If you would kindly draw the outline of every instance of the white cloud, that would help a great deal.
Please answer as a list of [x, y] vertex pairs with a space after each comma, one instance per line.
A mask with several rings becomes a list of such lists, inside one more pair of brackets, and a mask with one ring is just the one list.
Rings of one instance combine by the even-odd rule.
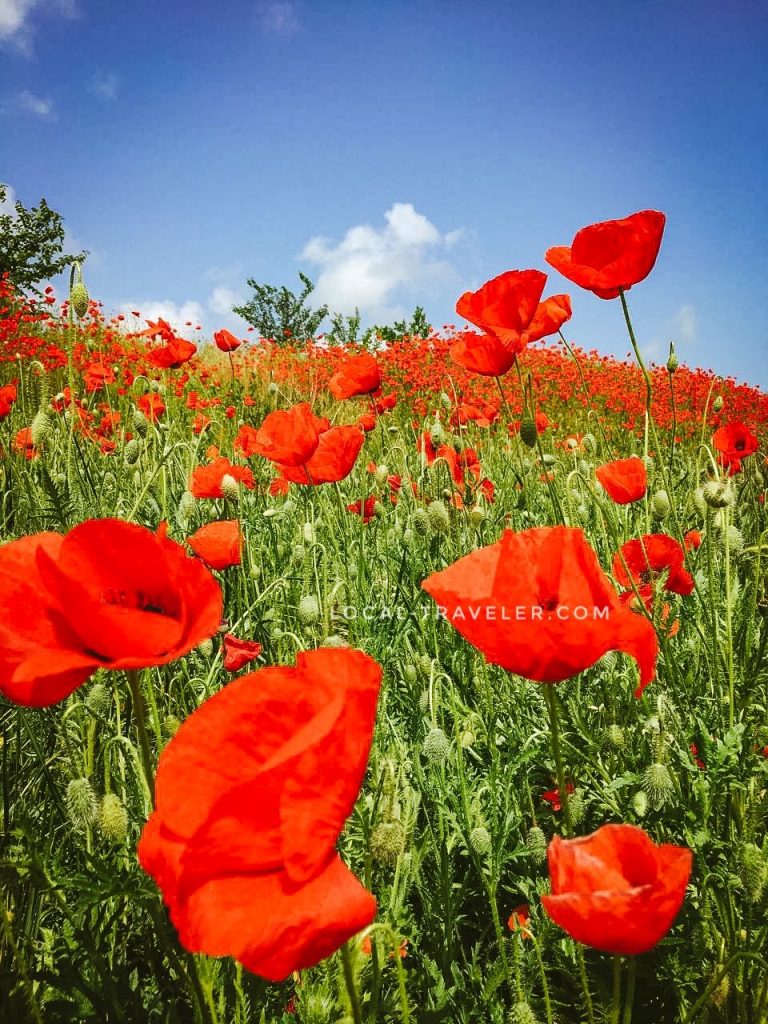
[[688, 304], [682, 306], [671, 322], [673, 328], [676, 332], [677, 336], [677, 340], [687, 343], [691, 343], [696, 340], [697, 332], [697, 319], [695, 306]]
[[210, 310], [223, 316], [227, 316], [231, 314], [233, 306], [240, 303], [242, 300], [240, 295], [235, 291], [229, 288], [222, 286], [216, 286], [208, 301], [208, 306]]
[[24, 53], [29, 53], [31, 49], [31, 15], [37, 11], [51, 12], [67, 18], [74, 18], [78, 15], [76, 0], [0, 0], [0, 43], [10, 43]]
[[37, 117], [44, 119], [50, 119], [54, 114], [54, 107], [53, 102], [50, 98], [38, 96], [28, 90], [24, 90], [15, 97], [15, 102], [19, 111], [32, 114]]
[[300, 30], [300, 24], [298, 11], [299, 5], [291, 0], [273, 0], [273, 2], [262, 2], [257, 7], [257, 14], [263, 31], [269, 35], [292, 36]]
[[119, 89], [120, 81], [116, 74], [109, 72], [102, 72], [98, 71], [92, 75], [90, 89], [93, 94], [105, 100], [114, 100], [117, 96]]
[[[385, 225], [378, 229], [365, 223], [351, 227], [336, 246], [320, 235], [307, 241], [300, 257], [321, 267], [312, 299], [318, 304], [327, 303], [333, 312], [352, 313], [356, 307], [365, 315], [379, 321], [399, 318], [411, 311], [414, 297], [420, 304], [425, 297], [457, 286], [459, 276], [456, 268], [442, 255], [457, 244], [463, 235], [460, 229], [444, 234], [410, 203], [395, 203], [385, 214]], [[410, 307], [404, 306], [407, 300], [412, 302]]]

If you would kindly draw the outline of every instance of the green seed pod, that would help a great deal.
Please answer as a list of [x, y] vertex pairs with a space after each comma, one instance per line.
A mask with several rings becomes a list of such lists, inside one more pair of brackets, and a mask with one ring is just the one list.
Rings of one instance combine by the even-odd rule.
[[546, 860], [547, 844], [545, 835], [543, 831], [538, 825], [534, 825], [529, 830], [526, 837], [526, 847], [531, 858], [536, 865], [542, 864]]
[[147, 418], [140, 410], [136, 410], [133, 415], [133, 425], [135, 430], [141, 437], [145, 437], [148, 431], [149, 424]]
[[731, 486], [729, 480], [713, 480], [707, 482], [703, 488], [703, 496], [706, 503], [711, 509], [722, 509], [731, 504], [733, 498]]
[[424, 741], [422, 748], [422, 754], [431, 765], [440, 765], [446, 761], [450, 752], [450, 741], [442, 729], [433, 727], [430, 731]]
[[430, 522], [427, 510], [422, 507], [417, 507], [414, 511], [411, 520], [412, 527], [415, 533], [424, 536], [429, 532]]
[[310, 626], [316, 623], [320, 617], [320, 608], [318, 600], [314, 595], [305, 595], [298, 604], [298, 617], [301, 624], [305, 626]]
[[115, 846], [121, 846], [126, 841], [128, 830], [128, 817], [126, 809], [120, 798], [114, 793], [108, 793], [102, 799], [98, 813], [98, 827], [105, 840]]
[[768, 880], [768, 863], [760, 847], [753, 843], [745, 843], [741, 851], [740, 862], [740, 875], [748, 901], [753, 905], [759, 904]]
[[643, 775], [643, 786], [651, 803], [657, 811], [673, 794], [675, 786], [673, 777], [668, 767], [664, 764], [657, 761], [647, 767]]
[[538, 1024], [538, 1019], [530, 1005], [526, 1000], [518, 1000], [512, 1007], [509, 1014], [508, 1019], [509, 1024]]
[[653, 496], [651, 500], [651, 505], [652, 513], [657, 519], [662, 520], [666, 519], [669, 515], [671, 511], [671, 505], [668, 493], [664, 490], [659, 490]]
[[670, 349], [666, 367], [670, 374], [674, 374], [678, 368], [679, 362], [675, 352], [674, 342], [670, 342]]
[[430, 503], [427, 509], [428, 522], [434, 533], [439, 535], [448, 533], [450, 529], [450, 519], [448, 511], [443, 502], [437, 500]]
[[193, 494], [188, 491], [184, 491], [180, 498], [178, 508], [178, 513], [180, 517], [186, 520], [190, 519], [194, 514], [196, 506], [196, 500]]
[[98, 807], [96, 795], [90, 782], [87, 778], [78, 778], [70, 781], [67, 787], [65, 800], [69, 819], [76, 831], [80, 832], [86, 830], [92, 825], [96, 818]]
[[86, 287], [82, 280], [75, 283], [70, 290], [69, 301], [72, 309], [78, 318], [84, 317], [88, 311], [89, 301], [89, 295]]
[[141, 455], [142, 449], [142, 442], [137, 438], [132, 438], [126, 444], [123, 451], [123, 458], [126, 465], [135, 465], [138, 461]]
[[295, 544], [291, 551], [291, 556], [294, 561], [299, 562], [303, 561], [306, 553], [306, 548], [301, 544]]
[[372, 831], [370, 837], [370, 850], [373, 860], [385, 866], [394, 867], [404, 851], [406, 837], [404, 827], [400, 821], [393, 820], [379, 823]]
[[483, 857], [490, 853], [492, 846], [492, 841], [491, 836], [487, 828], [483, 826], [479, 826], [472, 829], [469, 836], [469, 844], [478, 856]]
[[635, 794], [633, 800], [633, 808], [637, 817], [642, 818], [646, 814], [648, 806], [648, 798], [646, 793], [642, 790], [638, 790]]
[[606, 741], [609, 747], [615, 751], [619, 751], [623, 749], [625, 744], [625, 738], [623, 729], [616, 723], [612, 723], [608, 728], [606, 732]]
[[436, 420], [430, 429], [430, 437], [433, 447], [438, 448], [446, 441], [446, 434], [440, 421]]
[[221, 489], [223, 497], [226, 500], [235, 503], [239, 501], [240, 493], [240, 489], [238, 481], [229, 474], [224, 474], [221, 480]]
[[40, 409], [33, 418], [31, 424], [31, 439], [35, 447], [41, 446], [50, 436], [53, 424], [50, 417], [46, 411]]
[[106, 685], [101, 682], [95, 682], [89, 689], [85, 698], [85, 703], [88, 709], [96, 715], [102, 717], [106, 717], [110, 712], [112, 701], [112, 695]]
[[529, 448], [535, 448], [537, 441], [538, 433], [535, 421], [526, 411], [521, 421], [519, 434], [522, 442]]

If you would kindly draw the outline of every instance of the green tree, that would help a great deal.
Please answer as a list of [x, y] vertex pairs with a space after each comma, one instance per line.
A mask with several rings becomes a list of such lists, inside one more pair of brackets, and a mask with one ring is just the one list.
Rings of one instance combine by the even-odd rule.
[[314, 289], [313, 283], [307, 276], [300, 272], [303, 289], [298, 296], [284, 286], [280, 287], [257, 283], [254, 279], [248, 279], [247, 283], [254, 291], [254, 296], [242, 306], [234, 307], [233, 311], [242, 317], [258, 331], [261, 337], [273, 340], [277, 345], [305, 342], [315, 337], [321, 323], [328, 314], [328, 307], [324, 305], [314, 310], [305, 301]]
[[19, 201], [13, 202], [13, 212], [4, 212], [9, 187], [0, 183], [0, 275], [7, 272], [17, 290], [40, 295], [40, 290], [35, 286], [40, 282], [45, 281], [66, 269], [73, 260], [83, 261], [88, 253], [82, 252], [76, 256], [63, 255], [65, 238], [62, 217], [48, 206], [43, 197], [37, 207], [27, 208]]
[[392, 325], [378, 325], [373, 328], [374, 335], [378, 335], [384, 342], [392, 342], [405, 337], [427, 338], [432, 332], [432, 328], [427, 319], [423, 307], [417, 306], [409, 323], [405, 320], [397, 321]]

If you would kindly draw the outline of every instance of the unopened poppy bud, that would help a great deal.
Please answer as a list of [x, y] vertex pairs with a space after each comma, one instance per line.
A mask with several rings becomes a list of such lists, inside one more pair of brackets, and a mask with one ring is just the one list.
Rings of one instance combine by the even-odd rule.
[[721, 509], [726, 507], [732, 502], [732, 490], [729, 480], [713, 480], [707, 482], [703, 488], [703, 494], [705, 502], [710, 508], [717, 509]]
[[279, 391], [278, 386], [273, 380], [268, 386], [268, 392], [271, 396], [275, 394]]
[[657, 810], [666, 803], [674, 791], [675, 786], [673, 777], [668, 767], [664, 763], [656, 762], [647, 767], [643, 775], [643, 786], [651, 803]]
[[427, 654], [417, 655], [417, 663], [419, 669], [425, 678], [430, 678], [432, 671], [432, 660]]
[[547, 844], [546, 838], [544, 832], [538, 825], [534, 825], [529, 830], [526, 837], [526, 847], [531, 858], [536, 865], [543, 863], [546, 858]]
[[49, 438], [52, 428], [52, 422], [47, 412], [43, 410], [39, 410], [33, 418], [30, 429], [32, 442], [35, 447], [41, 446]]
[[492, 845], [492, 841], [491, 836], [487, 828], [483, 826], [479, 826], [472, 829], [469, 836], [469, 844], [478, 856], [483, 857], [490, 853]]
[[597, 450], [597, 440], [594, 434], [588, 433], [582, 437], [582, 448], [586, 454], [595, 454]]
[[530, 1005], [526, 1000], [518, 1000], [511, 1008], [508, 1019], [509, 1024], [539, 1024], [539, 1020]]
[[148, 429], [148, 422], [146, 416], [140, 411], [138, 410], [134, 412], [133, 419], [133, 424], [134, 428], [141, 437], [146, 436]]
[[417, 671], [416, 667], [413, 663], [409, 663], [404, 666], [403, 674], [406, 682], [413, 684], [417, 678]]
[[701, 515], [705, 515], [708, 507], [704, 495], [703, 488], [699, 487], [694, 491], [693, 496], [694, 504]]
[[177, 716], [169, 713], [164, 717], [162, 725], [162, 730], [166, 737], [169, 739], [173, 737], [180, 727], [180, 721]]
[[313, 595], [306, 595], [300, 600], [298, 608], [298, 617], [301, 624], [307, 626], [312, 625], [318, 621], [320, 617], [320, 607], [317, 598]]
[[311, 522], [306, 522], [303, 524], [302, 533], [303, 539], [306, 544], [312, 544], [316, 543], [316, 530], [314, 524]]
[[306, 551], [306, 549], [303, 544], [296, 544], [293, 548], [291, 554], [294, 561], [298, 562], [303, 561]]
[[608, 728], [606, 734], [606, 739], [609, 747], [617, 751], [623, 749], [625, 742], [624, 730], [616, 723], [612, 723]]
[[471, 510], [469, 514], [469, 519], [472, 526], [477, 527], [483, 523], [485, 519], [485, 511], [482, 505], [475, 505]]
[[82, 280], [75, 283], [71, 288], [69, 298], [70, 306], [78, 318], [84, 317], [88, 311], [89, 299], [89, 295], [86, 287]]
[[422, 714], [428, 714], [430, 707], [430, 694], [428, 689], [421, 692], [419, 699], [419, 709]]
[[448, 511], [446, 507], [442, 501], [437, 500], [430, 503], [427, 509], [428, 522], [433, 531], [437, 534], [445, 534], [449, 532], [450, 528], [450, 519]]
[[578, 789], [568, 797], [570, 815], [573, 825], [579, 825], [584, 817], [586, 810], [586, 806], [583, 795]]
[[716, 414], [721, 412], [724, 406], [724, 401], [722, 396], [718, 395], [714, 400], [712, 408]]
[[138, 438], [132, 438], [125, 446], [123, 453], [124, 462], [128, 465], [134, 465], [140, 457], [142, 449], [142, 444]]
[[418, 507], [414, 510], [411, 521], [414, 532], [422, 536], [428, 533], [430, 524], [427, 512], [423, 507]]
[[204, 658], [210, 658], [213, 653], [213, 644], [212, 639], [208, 638], [198, 645], [196, 649], [199, 654]]
[[664, 490], [659, 490], [653, 496], [651, 500], [651, 506], [653, 515], [660, 520], [666, 519], [669, 515], [671, 511], [671, 505], [668, 493]]
[[109, 690], [105, 684], [101, 682], [96, 682], [90, 688], [85, 698], [86, 707], [94, 714], [103, 717], [107, 716], [111, 708], [112, 700], [112, 696]]
[[228, 501], [237, 502], [240, 496], [240, 490], [238, 481], [229, 474], [224, 474], [221, 480], [221, 489], [223, 498]]
[[680, 364], [675, 353], [674, 343], [670, 341], [670, 349], [666, 367], [670, 374], [674, 374]]
[[383, 464], [377, 466], [374, 474], [374, 478], [377, 484], [381, 484], [385, 482], [389, 474], [389, 470], [387, 466]]
[[324, 638], [321, 646], [335, 648], [342, 648], [350, 646], [346, 639], [344, 637], [337, 634], [333, 634]]
[[70, 780], [66, 792], [66, 808], [71, 823], [77, 831], [84, 831], [92, 825], [96, 818], [98, 808], [97, 799], [90, 781], [86, 777]]
[[521, 421], [519, 434], [522, 442], [529, 448], [535, 448], [537, 441], [538, 433], [535, 421], [528, 413], [525, 413]]
[[637, 817], [642, 818], [646, 814], [648, 806], [648, 798], [646, 793], [642, 790], [638, 790], [633, 797], [633, 808]]
[[126, 841], [128, 829], [128, 818], [126, 808], [117, 794], [108, 792], [103, 798], [100, 805], [98, 815], [98, 826], [103, 838], [112, 845], [119, 846]]
[[370, 838], [370, 850], [373, 860], [383, 865], [394, 867], [404, 850], [406, 837], [404, 827], [400, 821], [393, 820], [379, 823], [372, 831]]
[[[711, 1002], [719, 1009], [723, 1007], [727, 1001], [731, 988], [730, 978], [727, 972], [719, 982], [711, 993]], [[719, 976], [722, 970], [722, 965], [718, 965], [715, 969], [714, 975]]]
[[414, 534], [412, 530], [408, 528], [403, 530], [403, 535], [402, 537], [404, 545], [408, 546], [412, 544], [414, 540]]
[[437, 448], [445, 442], [446, 438], [445, 432], [439, 420], [436, 420], [430, 429], [430, 438], [433, 446]]
[[727, 528], [723, 535], [727, 542], [732, 553], [738, 554], [743, 551], [745, 544], [744, 537], [741, 531], [736, 526], [731, 524]]
[[194, 514], [196, 506], [196, 500], [193, 494], [188, 491], [184, 491], [179, 499], [178, 512], [180, 517], [186, 520], [190, 519]]
[[740, 862], [740, 875], [748, 901], [753, 905], [759, 903], [768, 880], [768, 863], [760, 847], [753, 843], [745, 843], [741, 851]]
[[431, 765], [439, 765], [445, 762], [450, 752], [450, 742], [443, 730], [438, 727], [431, 729], [424, 741], [422, 748], [422, 754]]
[[440, 396], [440, 400], [444, 407], [449, 408], [451, 407], [452, 401], [449, 395], [445, 392], [441, 392]]

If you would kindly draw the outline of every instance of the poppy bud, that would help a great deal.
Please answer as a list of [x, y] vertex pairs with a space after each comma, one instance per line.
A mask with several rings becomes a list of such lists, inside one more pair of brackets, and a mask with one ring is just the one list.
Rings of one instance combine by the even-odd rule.
[[419, 507], [414, 510], [411, 521], [414, 531], [422, 537], [428, 533], [430, 524], [429, 517], [426, 509]]
[[753, 843], [745, 843], [741, 852], [740, 875], [749, 903], [753, 905], [759, 903], [768, 880], [768, 864], [760, 847]]
[[427, 509], [428, 522], [432, 529], [437, 534], [447, 534], [450, 529], [450, 520], [448, 510], [442, 501], [437, 500], [430, 503]]
[[291, 554], [294, 561], [298, 562], [303, 561], [305, 555], [306, 549], [303, 544], [296, 544], [293, 548]]
[[[729, 996], [731, 987], [729, 975], [726, 973], [712, 992], [711, 997], [712, 1003], [719, 1009], [724, 1006]], [[722, 965], [718, 965], [715, 969], [715, 975], [719, 975], [722, 969]]]
[[433, 446], [436, 448], [440, 447], [446, 440], [446, 434], [439, 420], [436, 420], [430, 430], [430, 438]]
[[670, 374], [674, 374], [679, 365], [679, 362], [676, 355], [673, 342], [670, 342], [670, 351], [666, 366], [667, 369]]
[[713, 410], [716, 414], [721, 412], [724, 406], [724, 401], [721, 395], [718, 395], [715, 399], [712, 406]]
[[90, 688], [86, 696], [85, 701], [86, 706], [92, 713], [101, 717], [106, 717], [111, 709], [112, 697], [106, 685], [101, 682], [96, 682]]
[[526, 1000], [520, 1000], [515, 1003], [510, 1012], [508, 1020], [510, 1024], [538, 1024], [538, 1019], [530, 1005]]
[[616, 723], [612, 723], [608, 728], [606, 734], [606, 739], [608, 746], [617, 751], [623, 749], [625, 742], [624, 730]]
[[469, 519], [472, 526], [477, 527], [483, 523], [485, 519], [485, 511], [482, 505], [475, 505], [471, 510], [469, 514]]
[[417, 678], [417, 670], [415, 664], [409, 663], [405, 665], [403, 672], [406, 682], [411, 684], [415, 682]]
[[401, 822], [396, 820], [380, 822], [371, 832], [370, 841], [370, 850], [373, 860], [385, 866], [394, 867], [405, 849], [405, 831]]
[[586, 433], [582, 439], [582, 447], [585, 453], [590, 454], [596, 453], [597, 449], [597, 438], [591, 433]]
[[134, 465], [138, 460], [141, 454], [142, 448], [140, 440], [136, 438], [132, 438], [126, 445], [123, 452], [124, 461], [126, 465]]
[[469, 837], [469, 844], [478, 856], [483, 857], [490, 853], [492, 845], [491, 835], [486, 827], [479, 826], [471, 830]]
[[198, 645], [196, 649], [199, 654], [204, 658], [210, 658], [213, 653], [213, 643], [211, 639], [207, 638]]
[[71, 289], [69, 298], [70, 306], [78, 318], [84, 317], [88, 311], [89, 299], [89, 295], [85, 284], [80, 280], [73, 285]]
[[225, 500], [235, 502], [239, 501], [240, 493], [239, 482], [229, 474], [224, 474], [221, 479], [221, 489], [222, 495]]
[[430, 678], [432, 673], [432, 659], [426, 654], [422, 654], [417, 657], [418, 666], [421, 672], [426, 678]]
[[519, 434], [521, 440], [527, 447], [532, 448], [536, 446], [538, 435], [536, 424], [534, 419], [526, 412], [521, 421]]
[[142, 412], [137, 410], [133, 416], [133, 425], [138, 434], [143, 437], [146, 436], [148, 429], [148, 422], [146, 417]]
[[173, 737], [180, 727], [180, 721], [177, 716], [168, 713], [164, 718], [162, 724], [162, 730], [165, 736], [169, 739]]
[[324, 638], [321, 647], [342, 648], [351, 646], [344, 637], [337, 634], [333, 634]]
[[317, 622], [320, 617], [320, 609], [318, 599], [313, 595], [307, 595], [299, 601], [298, 611], [298, 615], [300, 623], [305, 626], [312, 625]]
[[50, 417], [46, 411], [40, 409], [32, 419], [31, 428], [31, 439], [34, 446], [39, 447], [47, 440], [50, 435], [52, 427], [52, 423]]
[[119, 846], [125, 842], [128, 830], [128, 818], [125, 806], [117, 794], [108, 792], [103, 798], [100, 805], [98, 815], [98, 823], [99, 829], [104, 838], [112, 845]]
[[703, 496], [706, 503], [711, 509], [721, 509], [726, 507], [731, 504], [733, 495], [729, 480], [713, 480], [708, 482], [704, 485], [703, 492]]
[[181, 518], [185, 520], [189, 519], [194, 515], [196, 504], [196, 500], [190, 491], [184, 491], [180, 498], [178, 508], [178, 513]]
[[419, 699], [419, 709], [422, 714], [426, 714], [429, 712], [430, 704], [430, 693], [428, 689], [421, 692]]
[[642, 818], [646, 814], [648, 806], [648, 798], [646, 793], [642, 790], [637, 790], [633, 799], [633, 809], [638, 818]]
[[312, 544], [316, 543], [316, 532], [314, 524], [311, 522], [305, 522], [302, 529], [302, 533], [303, 539], [306, 544]]
[[389, 470], [387, 466], [382, 464], [377, 466], [374, 474], [374, 478], [377, 484], [381, 484], [385, 482], [389, 474]]
[[666, 519], [670, 513], [671, 509], [671, 505], [668, 493], [664, 490], [659, 490], [653, 496], [651, 500], [651, 506], [653, 515], [660, 520]]
[[647, 767], [643, 775], [643, 783], [644, 789], [654, 809], [658, 810], [667, 801], [674, 791], [675, 786], [673, 777], [667, 766], [660, 762], [655, 762]]
[[433, 728], [428, 734], [422, 746], [422, 754], [430, 764], [437, 766], [445, 762], [450, 752], [450, 741], [442, 729], [438, 728]]
[[538, 825], [534, 825], [529, 830], [526, 837], [526, 847], [531, 858], [536, 865], [540, 864], [544, 862], [546, 858], [547, 843], [545, 835], [543, 831]]
[[569, 795], [568, 799], [570, 815], [573, 825], [579, 825], [584, 817], [586, 810], [586, 806], [583, 795], [578, 789], [575, 792]]
[[90, 782], [87, 778], [79, 778], [70, 780], [66, 792], [66, 806], [69, 819], [76, 831], [80, 832], [85, 831], [91, 826], [96, 818], [98, 806], [96, 796]]

